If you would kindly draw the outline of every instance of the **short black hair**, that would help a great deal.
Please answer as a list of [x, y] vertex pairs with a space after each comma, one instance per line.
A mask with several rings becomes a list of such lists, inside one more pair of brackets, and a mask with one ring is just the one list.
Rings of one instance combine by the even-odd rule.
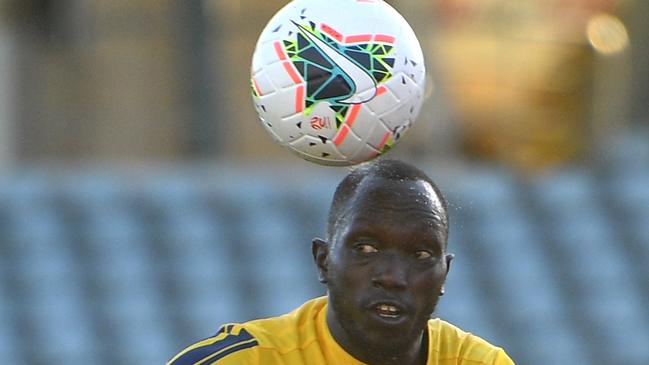
[[362, 182], [369, 178], [381, 178], [396, 181], [423, 181], [431, 186], [441, 203], [443, 211], [439, 212], [441, 222], [447, 238], [449, 229], [448, 218], [448, 204], [440, 189], [428, 175], [419, 169], [409, 164], [402, 161], [389, 159], [377, 159], [377, 160], [359, 165], [355, 168], [340, 182], [335, 191], [329, 212], [327, 224], [326, 239], [330, 242], [332, 241], [338, 222], [341, 217], [341, 213], [352, 201]]

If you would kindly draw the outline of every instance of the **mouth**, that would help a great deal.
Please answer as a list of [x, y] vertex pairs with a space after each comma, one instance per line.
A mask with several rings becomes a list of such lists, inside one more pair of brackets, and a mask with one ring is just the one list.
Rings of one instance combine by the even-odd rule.
[[397, 318], [401, 312], [398, 308], [392, 305], [386, 304], [380, 304], [375, 307], [375, 309], [376, 313], [380, 316], [386, 318]]
[[407, 316], [407, 312], [403, 305], [397, 302], [391, 301], [377, 301], [370, 304], [367, 308], [374, 318], [379, 320], [382, 322], [396, 324], [406, 320]]

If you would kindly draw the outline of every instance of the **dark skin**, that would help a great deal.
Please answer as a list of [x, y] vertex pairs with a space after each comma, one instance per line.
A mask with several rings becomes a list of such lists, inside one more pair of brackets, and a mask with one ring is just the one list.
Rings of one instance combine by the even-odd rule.
[[321, 281], [327, 285], [329, 302], [327, 317], [327, 324], [335, 340], [349, 353], [360, 361], [375, 365], [397, 364], [401, 365], [426, 364], [428, 349], [426, 325], [444, 289], [444, 284], [453, 255], [446, 253], [447, 231], [439, 217], [444, 213], [439, 199], [430, 185], [424, 181], [398, 181], [377, 177], [368, 177], [361, 184], [348, 203], [339, 212], [340, 217], [331, 234], [330, 243], [318, 238], [313, 240], [313, 253]]

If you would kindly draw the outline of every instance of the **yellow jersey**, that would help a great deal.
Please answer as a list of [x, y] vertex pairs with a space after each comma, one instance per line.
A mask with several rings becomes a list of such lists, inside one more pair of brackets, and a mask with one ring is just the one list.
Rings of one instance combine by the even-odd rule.
[[[243, 364], [284, 365], [322, 365], [326, 364], [363, 365], [363, 363], [351, 356], [333, 338], [326, 323], [327, 297], [321, 297], [309, 301], [290, 313], [277, 317], [255, 320], [241, 324], [231, 324], [223, 326], [215, 336], [205, 339], [190, 346], [171, 359], [167, 365], [220, 365]], [[514, 363], [503, 350], [440, 319], [431, 319], [428, 323], [428, 337], [429, 345], [427, 365], [449, 365], [453, 364], [478, 365], [508, 365]]]

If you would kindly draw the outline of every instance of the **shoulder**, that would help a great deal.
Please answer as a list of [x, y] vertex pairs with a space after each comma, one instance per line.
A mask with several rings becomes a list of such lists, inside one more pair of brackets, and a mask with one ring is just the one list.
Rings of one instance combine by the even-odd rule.
[[451, 360], [455, 359], [459, 363], [465, 361], [475, 362], [476, 364], [495, 365], [512, 365], [514, 364], [502, 348], [498, 347], [471, 333], [462, 330], [454, 325], [440, 319], [431, 319], [428, 324], [431, 346], [437, 353], [440, 363], [444, 363], [444, 360]]
[[283, 353], [302, 348], [312, 341], [316, 339], [315, 327], [318, 313], [323, 309], [326, 304], [326, 300], [322, 298], [317, 298], [312, 300], [308, 301], [298, 308], [289, 313], [280, 316], [246, 322], [245, 326], [258, 340], [261, 348], [268, 349], [274, 349]]
[[247, 330], [239, 324], [230, 324], [222, 327], [215, 336], [210, 337], [200, 341], [188, 347], [179, 353], [170, 360], [166, 365], [193, 365], [197, 363], [206, 364], [213, 364], [231, 354], [239, 354], [235, 357], [228, 357], [235, 362], [226, 362], [229, 363], [241, 363], [244, 358], [254, 359], [255, 354], [253, 349], [259, 345], [258, 340]]
[[315, 322], [317, 315], [326, 305], [326, 299], [318, 298], [309, 301], [290, 313], [281, 316], [255, 320], [241, 324], [229, 324], [222, 327], [215, 336], [200, 341], [188, 347], [173, 358], [167, 365], [220, 364], [253, 364], [260, 363], [269, 356], [274, 357], [281, 357], [291, 352], [304, 349], [316, 340]]

